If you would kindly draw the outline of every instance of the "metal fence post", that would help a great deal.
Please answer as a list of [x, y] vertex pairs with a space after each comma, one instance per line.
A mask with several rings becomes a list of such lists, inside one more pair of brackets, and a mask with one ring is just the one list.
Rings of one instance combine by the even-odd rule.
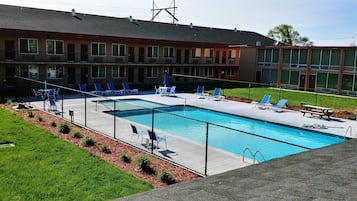
[[208, 122], [206, 122], [206, 139], [205, 154], [205, 170], [204, 175], [207, 176], [207, 168], [208, 154]]
[[85, 94], [84, 94], [85, 108], [85, 127], [87, 127], [87, 103], [86, 99], [87, 95]]
[[[152, 129], [151, 127], [152, 134], [154, 131], [154, 116], [155, 112], [154, 114], [155, 109], [153, 107], [152, 112]], [[151, 138], [151, 154], [153, 154], [154, 144], [154, 140], [155, 139]]]
[[114, 104], [114, 108], [113, 106], [114, 110], [113, 112], [114, 122], [114, 139], [116, 139], [116, 100], [113, 100]]

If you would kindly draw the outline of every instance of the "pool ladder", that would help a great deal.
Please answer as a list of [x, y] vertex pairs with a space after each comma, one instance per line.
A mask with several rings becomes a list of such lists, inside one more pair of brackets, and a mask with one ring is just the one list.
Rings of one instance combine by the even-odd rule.
[[[344, 136], [344, 138], [349, 137], [347, 136], [353, 137], [352, 130], [352, 126], [348, 126], [348, 127]], [[355, 137], [357, 137], [357, 134], [355, 134]]]
[[245, 156], [245, 152], [248, 151], [253, 157], [253, 163], [254, 165], [256, 161], [258, 162], [256, 159], [257, 154], [259, 154], [260, 157], [263, 158], [264, 161], [266, 161], [266, 160], [261, 152], [258, 150], [257, 151], [253, 153], [250, 148], [246, 147], [243, 151], [243, 159], [242, 159], [244, 163]]

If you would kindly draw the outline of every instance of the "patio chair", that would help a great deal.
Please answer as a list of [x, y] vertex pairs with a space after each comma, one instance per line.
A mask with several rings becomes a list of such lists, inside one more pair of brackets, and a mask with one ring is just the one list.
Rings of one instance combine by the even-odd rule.
[[130, 124], [132, 130], [132, 134], [131, 139], [131, 141], [134, 136], [137, 138], [137, 142], [140, 137], [141, 137], [141, 143], [142, 141], [145, 133], [143, 132], [145, 131], [139, 131], [138, 133], [138, 129], [132, 124]]
[[170, 90], [168, 94], [170, 95], [168, 96], [174, 96], [175, 94], [176, 86], [173, 86], [168, 89]]
[[35, 97], [40, 97], [38, 98], [44, 99], [42, 92], [37, 88], [34, 88], [33, 91], [33, 93]]
[[56, 89], [49, 89], [49, 91], [47, 93], [47, 97], [50, 99], [54, 99], [55, 101], [56, 97]]
[[154, 86], [155, 90], [155, 95], [160, 94], [160, 87], [159, 89], [156, 85]]
[[55, 100], [56, 99], [51, 98], [47, 99], [49, 100], [49, 111], [57, 111], [57, 106]]
[[88, 92], [86, 86], [86, 84], [80, 83], [79, 85], [78, 83], [79, 89], [80, 91], [84, 92]]
[[255, 102], [255, 105], [262, 109], [265, 109], [266, 107], [269, 103], [269, 102], [271, 95], [267, 94], [265, 94], [260, 102]]
[[110, 93], [110, 92], [106, 90], [104, 91], [101, 84], [99, 83], [94, 83], [95, 90], [94, 93], [98, 95], [106, 95]]
[[287, 100], [286, 99], [282, 99], [280, 100], [279, 100], [277, 104], [274, 104], [270, 107], [273, 111], [277, 112], [281, 112], [284, 110], [281, 108], [286, 107]]
[[123, 82], [122, 84], [124, 92], [126, 93], [124, 94], [138, 94], [138, 89], [132, 89], [130, 88], [128, 83], [127, 82]]
[[115, 87], [114, 83], [110, 82], [111, 83], [107, 83], [108, 90], [106, 91], [108, 91], [112, 94], [110, 95], [122, 95], [124, 92], [124, 90], [117, 90]]
[[210, 96], [214, 98], [214, 100], [221, 100], [225, 99], [225, 97], [221, 95], [220, 94], [221, 88], [215, 88], [214, 93]]
[[203, 99], [206, 98], [208, 94], [206, 93], [204, 93], [204, 86], [202, 85], [198, 85], [197, 89], [196, 94], [198, 97], [198, 98], [202, 99], [201, 98]]
[[159, 147], [159, 142], [164, 141], [165, 141], [165, 149], [167, 149], [167, 143], [166, 138], [165, 136], [161, 136], [157, 135], [156, 134], [154, 131], [148, 130], [147, 133], [148, 131], [149, 139], [155, 141], [156, 141], [157, 145], [156, 144], [156, 149], [160, 148]]

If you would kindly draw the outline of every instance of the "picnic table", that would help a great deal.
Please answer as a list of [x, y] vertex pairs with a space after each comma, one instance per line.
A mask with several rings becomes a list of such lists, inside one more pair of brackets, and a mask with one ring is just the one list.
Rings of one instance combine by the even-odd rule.
[[311, 115], [315, 115], [320, 116], [320, 120], [323, 116], [326, 116], [330, 121], [330, 117], [333, 113], [333, 112], [332, 108], [328, 108], [319, 106], [311, 105], [302, 105], [301, 108], [300, 112], [304, 113], [303, 114], [303, 116], [307, 113], [309, 113]]

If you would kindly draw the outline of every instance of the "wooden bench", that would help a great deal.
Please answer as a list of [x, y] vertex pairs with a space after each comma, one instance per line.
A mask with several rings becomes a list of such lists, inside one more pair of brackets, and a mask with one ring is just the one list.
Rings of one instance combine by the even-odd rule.
[[320, 116], [320, 118], [321, 120], [323, 116], [326, 116], [330, 121], [330, 118], [333, 113], [332, 109], [331, 108], [327, 108], [318, 106], [308, 105], [303, 105], [301, 110], [299, 111], [302, 112], [304, 116], [307, 113], [311, 115], [315, 115]]

